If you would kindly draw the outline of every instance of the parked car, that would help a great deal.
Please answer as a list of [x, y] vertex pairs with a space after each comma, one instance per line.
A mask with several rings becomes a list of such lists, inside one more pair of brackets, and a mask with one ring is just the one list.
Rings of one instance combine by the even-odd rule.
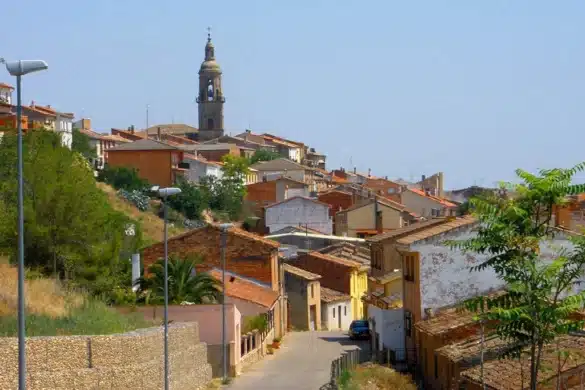
[[369, 322], [366, 320], [355, 320], [351, 322], [349, 330], [349, 335], [350, 339], [354, 340], [362, 338], [369, 339], [371, 335], [370, 333]]

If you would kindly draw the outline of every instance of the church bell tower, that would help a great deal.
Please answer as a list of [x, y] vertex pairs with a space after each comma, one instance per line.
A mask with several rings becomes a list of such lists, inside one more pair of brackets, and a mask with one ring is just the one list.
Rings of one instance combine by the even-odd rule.
[[209, 28], [208, 38], [205, 48], [205, 58], [201, 65], [199, 72], [199, 91], [197, 99], [198, 107], [199, 130], [198, 137], [198, 141], [207, 141], [224, 135], [224, 121], [223, 108], [225, 101], [223, 94], [221, 82], [221, 69], [215, 58], [214, 46], [211, 40], [211, 34]]

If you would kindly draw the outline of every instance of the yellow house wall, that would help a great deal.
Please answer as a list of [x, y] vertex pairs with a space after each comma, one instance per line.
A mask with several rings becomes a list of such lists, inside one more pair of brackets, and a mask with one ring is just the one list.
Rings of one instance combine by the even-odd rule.
[[363, 295], [367, 293], [368, 289], [368, 276], [366, 271], [352, 271], [351, 275], [350, 284], [350, 292], [352, 304], [352, 320], [358, 320], [364, 318], [365, 313], [364, 310], [364, 304], [362, 300]]

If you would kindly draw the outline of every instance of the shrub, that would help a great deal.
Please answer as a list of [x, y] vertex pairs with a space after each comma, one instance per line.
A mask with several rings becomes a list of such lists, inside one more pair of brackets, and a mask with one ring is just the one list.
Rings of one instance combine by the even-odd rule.
[[266, 331], [268, 327], [268, 323], [266, 315], [262, 314], [260, 314], [253, 316], [248, 316], [244, 317], [243, 322], [242, 333], [244, 334], [249, 332], [255, 329], [262, 333]]
[[380, 389], [378, 390], [416, 390], [417, 388], [408, 376], [402, 375], [391, 368], [373, 364], [365, 364], [350, 371], [344, 371], [339, 379], [339, 388], [343, 390]]
[[117, 194], [127, 201], [131, 203], [135, 206], [141, 211], [145, 211], [149, 209], [150, 201], [150, 197], [146, 195], [141, 191], [137, 190], [128, 191], [122, 188]]
[[137, 169], [126, 167], [113, 167], [107, 166], [99, 172], [98, 179], [99, 180], [111, 185], [116, 189], [124, 189], [128, 191], [132, 191], [136, 190], [141, 191], [149, 187], [149, 183], [145, 180], [139, 177]]

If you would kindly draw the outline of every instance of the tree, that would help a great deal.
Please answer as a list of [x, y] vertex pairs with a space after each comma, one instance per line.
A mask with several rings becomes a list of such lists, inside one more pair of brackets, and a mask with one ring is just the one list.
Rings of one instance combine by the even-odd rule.
[[276, 151], [261, 149], [255, 151], [250, 160], [250, 163], [253, 164], [263, 161], [268, 161], [277, 159], [281, 157]]
[[81, 132], [79, 129], [75, 128], [72, 134], [72, 144], [71, 149], [79, 153], [88, 159], [93, 159], [97, 158], [97, 154], [95, 148], [91, 146], [91, 138], [87, 135]]
[[181, 188], [181, 193], [167, 199], [167, 203], [169, 207], [182, 214], [187, 218], [199, 220], [203, 211], [209, 207], [208, 192], [204, 192], [201, 188], [190, 183], [186, 180], [181, 178], [177, 182], [177, 187]]
[[469, 252], [486, 254], [488, 259], [471, 270], [479, 271], [490, 268], [507, 284], [507, 294], [491, 299], [481, 297], [466, 301], [466, 308], [478, 313], [478, 320], [494, 324], [496, 334], [510, 344], [505, 357], [520, 358], [524, 349], [529, 349], [530, 368], [527, 379], [532, 390], [537, 388], [543, 349], [558, 337], [583, 327], [583, 321], [574, 319], [572, 314], [583, 307], [585, 300], [585, 292], [575, 290], [583, 274], [585, 263], [585, 239], [578, 234], [569, 238], [573, 248], [558, 248], [554, 250], [552, 260], [543, 255], [541, 251], [558, 232], [553, 225], [553, 214], [556, 207], [564, 203], [566, 196], [585, 191], [585, 185], [574, 185], [571, 180], [575, 174], [585, 169], [585, 162], [568, 169], [541, 170], [536, 176], [520, 169], [515, 172], [524, 183], [516, 185], [502, 183], [502, 188], [513, 192], [515, 196], [505, 196], [506, 191], [481, 198], [472, 198], [470, 207], [481, 223], [476, 236], [462, 242], [448, 242], [450, 246]]
[[137, 168], [127, 167], [113, 167], [107, 166], [102, 170], [101, 170], [98, 176], [98, 180], [106, 183], [112, 186], [116, 189], [123, 189], [127, 191], [135, 191], [133, 190], [142, 191], [150, 186], [148, 181], [139, 177]]
[[[105, 194], [96, 187], [92, 170], [87, 161], [79, 154], [71, 151], [62, 145], [57, 133], [46, 131], [28, 132], [24, 138], [24, 174], [25, 252], [26, 266], [39, 268], [46, 273], [61, 277], [76, 285], [97, 293], [107, 292], [115, 285], [120, 282], [124, 263], [121, 259], [122, 254], [134, 253], [140, 245], [141, 238], [139, 223], [112, 209]], [[4, 251], [15, 257], [17, 245], [16, 212], [17, 207], [16, 174], [16, 137], [6, 134], [0, 144], [0, 212], [0, 252]], [[134, 225], [134, 236], [128, 237], [125, 232], [129, 225]]]
[[[183, 259], [175, 257], [170, 257], [168, 264], [168, 282], [169, 302], [173, 304], [179, 304], [183, 302], [188, 302], [200, 304], [219, 301], [221, 296], [218, 281], [206, 273], [195, 273], [195, 264], [201, 263], [201, 257], [196, 257], [192, 259]], [[158, 301], [164, 298], [164, 260], [160, 259], [150, 267], [151, 276], [145, 278], [141, 278], [138, 283], [142, 292], [150, 291], [150, 297]]]

